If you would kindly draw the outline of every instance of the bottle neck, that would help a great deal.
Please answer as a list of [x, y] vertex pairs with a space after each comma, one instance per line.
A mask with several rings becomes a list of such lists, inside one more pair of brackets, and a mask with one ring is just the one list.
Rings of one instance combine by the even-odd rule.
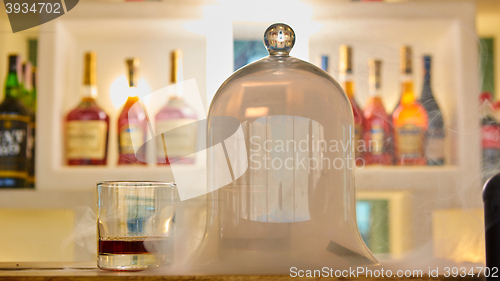
[[85, 84], [82, 86], [81, 93], [82, 100], [86, 101], [95, 100], [95, 99], [97, 96], [97, 89], [96, 85], [91, 85]]
[[413, 90], [413, 80], [411, 76], [411, 74], [403, 74], [402, 79], [402, 89], [401, 104], [410, 104], [415, 102], [415, 98]]
[[480, 106], [480, 116], [483, 118], [493, 116], [493, 113], [492, 106], [491, 102], [487, 101], [483, 101], [481, 105]]
[[181, 108], [185, 106], [184, 100], [181, 97], [177, 96], [171, 96], [168, 101], [168, 105], [171, 107], [177, 108]]
[[423, 84], [422, 91], [421, 99], [424, 100], [433, 99], [433, 95], [431, 85], [431, 80], [430, 71], [429, 69], [425, 69], [424, 80]]
[[374, 84], [370, 84], [369, 87], [369, 97], [380, 97], [381, 94], [380, 87]]
[[353, 99], [355, 90], [354, 81], [351, 73], [341, 73], [339, 77], [339, 80], [341, 85], [349, 99]]
[[31, 92], [33, 88], [32, 85], [32, 80], [33, 82], [31, 68], [29, 67], [27, 67], [27, 69], [24, 74], [24, 80], [23, 84], [24, 88], [25, 89], [29, 92]]
[[129, 85], [129, 89], [128, 94], [129, 97], [133, 97], [137, 98], [138, 96], [138, 89], [137, 85]]
[[139, 100], [139, 97], [138, 88], [134, 86], [130, 86], [128, 92], [127, 104], [130, 100], [131, 101], [135, 102]]
[[174, 50], [171, 54], [171, 78], [170, 80], [171, 84], [175, 84], [183, 81], [183, 54], [181, 50], [177, 49], [178, 50]]
[[5, 86], [5, 97], [8, 98], [12, 98], [16, 99], [20, 97], [20, 86], [18, 78], [17, 71], [16, 70], [12, 71], [12, 69], [9, 69], [9, 73], [7, 75]]

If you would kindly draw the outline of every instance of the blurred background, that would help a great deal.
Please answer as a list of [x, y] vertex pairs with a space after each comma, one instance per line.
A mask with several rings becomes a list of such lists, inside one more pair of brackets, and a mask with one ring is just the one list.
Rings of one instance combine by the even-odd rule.
[[[484, 231], [481, 192], [485, 177], [500, 170], [500, 145], [485, 145], [484, 125], [499, 127], [500, 107], [495, 104], [497, 84], [500, 80], [500, 2], [495, 0], [328, 1], [324, 0], [285, 1], [213, 0], [111, 1], [81, 0], [77, 6], [63, 16], [37, 27], [13, 34], [5, 10], [0, 10], [0, 79], [7, 76], [9, 54], [18, 53], [23, 61], [36, 67], [35, 98], [36, 134], [34, 163], [36, 182], [34, 188], [0, 188], [0, 262], [41, 261], [94, 261], [96, 254], [95, 208], [96, 204], [95, 183], [104, 180], [173, 180], [169, 165], [121, 165], [120, 115], [129, 95], [127, 58], [140, 58], [138, 90], [145, 94], [184, 80], [195, 79], [201, 97], [183, 96], [184, 107], [193, 109], [194, 115], [203, 116], [219, 86], [236, 70], [268, 54], [261, 40], [265, 29], [274, 22], [285, 22], [294, 29], [297, 37], [291, 55], [315, 64], [336, 79], [345, 79], [340, 67], [339, 48], [347, 44], [351, 49], [352, 81], [355, 85], [353, 98], [362, 111], [369, 99], [369, 59], [382, 60], [380, 96], [386, 112], [391, 116], [401, 96], [400, 47], [411, 47], [412, 75], [415, 96], [419, 100], [426, 87], [422, 55], [432, 55], [432, 92], [443, 119], [442, 162], [436, 165], [368, 165], [356, 168], [357, 220], [364, 241], [382, 262], [399, 267], [410, 260], [415, 268], [434, 264], [438, 261], [444, 264], [484, 264]], [[84, 54], [91, 51], [96, 53], [96, 84], [89, 85], [98, 90], [94, 101], [109, 117], [107, 147], [102, 165], [69, 165], [64, 131], [69, 113], [80, 106], [85, 65]], [[178, 202], [177, 236], [182, 236], [176, 249], [177, 261], [185, 260], [194, 250], [204, 231], [204, 197]], [[156, 114], [174, 98], [166, 95], [163, 102], [146, 105], [150, 114]], [[200, 171], [197, 160], [185, 163], [181, 172], [195, 176]], [[157, 122], [171, 119], [156, 115]], [[154, 149], [149, 149], [148, 157], [155, 157]], [[173, 50], [181, 50], [181, 55], [172, 55]]]

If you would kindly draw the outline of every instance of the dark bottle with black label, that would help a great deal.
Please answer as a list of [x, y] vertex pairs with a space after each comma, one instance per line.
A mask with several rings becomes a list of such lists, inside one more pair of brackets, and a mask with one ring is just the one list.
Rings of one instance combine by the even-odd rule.
[[28, 171], [27, 168], [27, 143], [30, 132], [29, 124], [30, 122], [30, 117], [28, 109], [22, 103], [20, 99], [21, 93], [21, 87], [18, 79], [19, 59], [18, 55], [9, 55], [8, 73], [5, 84], [5, 99], [0, 105], [0, 188], [22, 188], [27, 186]]

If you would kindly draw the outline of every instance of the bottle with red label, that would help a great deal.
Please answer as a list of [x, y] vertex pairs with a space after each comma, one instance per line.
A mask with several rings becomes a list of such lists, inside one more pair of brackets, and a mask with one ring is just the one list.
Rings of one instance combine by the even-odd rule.
[[483, 92], [480, 96], [481, 126], [482, 160], [482, 164], [483, 182], [500, 171], [500, 124], [495, 119], [493, 113], [492, 102], [493, 98], [491, 92]]

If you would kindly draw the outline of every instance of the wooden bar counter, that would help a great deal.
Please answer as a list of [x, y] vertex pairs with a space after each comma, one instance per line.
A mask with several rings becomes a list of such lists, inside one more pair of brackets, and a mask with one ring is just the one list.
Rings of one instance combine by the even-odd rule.
[[465, 277], [430, 277], [426, 276], [422, 277], [401, 278], [395, 277], [379, 277], [337, 278], [317, 277], [313, 278], [303, 277], [304, 278], [285, 276], [255, 275], [235, 276], [163, 276], [169, 272], [164, 269], [160, 272], [156, 270], [151, 270], [136, 272], [111, 272], [100, 270], [92, 263], [0, 263], [0, 280], [14, 280], [25, 281], [29, 280], [40, 281], [113, 281], [118, 280], [141, 281], [245, 281], [276, 281], [301, 280], [413, 280], [417, 281], [424, 280], [485, 280], [485, 277], [473, 277], [469, 276]]

